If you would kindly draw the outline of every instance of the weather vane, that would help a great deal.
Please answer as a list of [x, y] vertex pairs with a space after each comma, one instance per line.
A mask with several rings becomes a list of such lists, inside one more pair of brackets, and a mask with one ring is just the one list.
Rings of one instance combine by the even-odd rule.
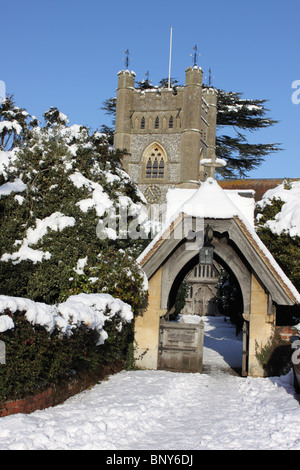
[[200, 56], [200, 54], [198, 54], [198, 51], [197, 46], [196, 44], [193, 48], [194, 52], [193, 54], [190, 54], [190, 56], [193, 56], [194, 66], [197, 66], [197, 56]]
[[127, 70], [129, 67], [129, 54], [130, 56], [129, 51], [129, 50], [128, 48], [125, 52], [126, 56], [125, 59], [122, 60], [125, 60], [125, 66]]
[[212, 79], [216, 77], [212, 76], [212, 71], [210, 67], [209, 69], [208, 84], [209, 87], [213, 86], [212, 85]]

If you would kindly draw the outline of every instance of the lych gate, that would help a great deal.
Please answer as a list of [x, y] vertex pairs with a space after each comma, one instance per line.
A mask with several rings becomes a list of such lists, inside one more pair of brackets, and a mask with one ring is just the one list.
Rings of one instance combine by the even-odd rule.
[[[262, 376], [263, 371], [256, 358], [255, 349], [256, 344], [265, 345], [272, 333], [272, 327], [276, 325], [276, 308], [283, 305], [290, 306], [300, 303], [300, 295], [279, 267], [269, 252], [234, 204], [229, 199], [214, 179], [209, 178], [171, 221], [164, 227], [164, 231], [157, 236], [140, 256], [139, 261], [149, 281], [148, 306], [141, 316], [137, 317], [135, 325], [135, 338], [137, 345], [136, 358], [141, 368], [152, 369], [160, 368], [161, 340], [161, 329], [164, 319], [174, 306], [177, 290], [184, 278], [199, 261], [199, 251], [203, 244], [203, 229], [209, 226], [212, 234], [213, 259], [233, 275], [239, 286], [241, 295], [245, 330], [243, 348], [244, 352], [243, 375]], [[185, 351], [185, 361], [194, 354], [196, 345], [192, 345], [191, 333], [183, 335], [189, 344], [181, 344], [177, 342], [177, 348]], [[175, 350], [176, 340], [171, 341], [170, 351]], [[173, 338], [179, 333], [172, 332]], [[185, 227], [191, 228], [187, 234]], [[194, 366], [189, 370], [197, 370]], [[197, 369], [201, 372], [201, 366]]]

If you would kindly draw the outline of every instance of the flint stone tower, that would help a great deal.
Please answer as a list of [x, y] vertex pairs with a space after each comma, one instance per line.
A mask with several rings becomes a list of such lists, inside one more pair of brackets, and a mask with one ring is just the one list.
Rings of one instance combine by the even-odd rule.
[[217, 91], [213, 88], [207, 88], [202, 86], [203, 71], [199, 66], [186, 68], [185, 85], [171, 88], [154, 88], [143, 90], [134, 88], [135, 73], [128, 70], [118, 72], [118, 80], [114, 144], [115, 148], [126, 149], [130, 154], [123, 159], [123, 167], [139, 187], [149, 203], [165, 203], [167, 190], [178, 187], [185, 188], [196, 188], [194, 181], [204, 181], [207, 176], [211, 176], [212, 167], [200, 165], [200, 160], [214, 158], [215, 152], [216, 119], [217, 109]]

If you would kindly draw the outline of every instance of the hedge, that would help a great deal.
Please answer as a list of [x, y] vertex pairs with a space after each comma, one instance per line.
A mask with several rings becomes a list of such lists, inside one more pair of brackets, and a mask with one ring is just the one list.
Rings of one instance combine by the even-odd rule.
[[6, 310], [1, 315], [9, 315], [14, 323], [14, 328], [0, 333], [0, 340], [5, 343], [6, 351], [6, 364], [0, 364], [0, 402], [23, 398], [33, 394], [38, 390], [43, 390], [47, 387], [55, 385], [69, 377], [71, 379], [74, 375], [84, 371], [97, 371], [99, 367], [123, 361], [125, 368], [128, 357], [128, 353], [131, 349], [130, 345], [133, 341], [133, 323], [122, 322], [122, 328], [120, 328], [120, 319], [108, 318], [105, 324], [105, 331], [108, 335], [103, 344], [99, 344], [99, 333], [86, 325], [82, 324], [73, 331], [71, 335], [62, 335], [60, 330], [56, 327], [50, 332], [40, 325], [30, 323], [26, 317], [26, 312], [20, 310], [13, 312]]

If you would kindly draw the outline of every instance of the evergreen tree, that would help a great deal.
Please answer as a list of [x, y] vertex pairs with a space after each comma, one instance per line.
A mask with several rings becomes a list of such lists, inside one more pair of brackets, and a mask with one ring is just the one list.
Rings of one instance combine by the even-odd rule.
[[[159, 87], [164, 88], [168, 88], [169, 83], [169, 79], [167, 78], [162, 78], [159, 83]], [[171, 77], [170, 80], [170, 84], [171, 88], [176, 88], [176, 86], [179, 86], [179, 83], [177, 79]]]
[[[123, 153], [113, 150], [102, 134], [96, 131], [91, 134], [86, 127], [77, 125], [67, 126], [67, 117], [56, 108], [52, 108], [44, 114], [45, 127], [34, 126], [20, 147], [15, 150], [15, 159], [7, 171], [5, 186], [0, 187], [1, 196], [0, 203], [0, 294], [24, 297], [51, 304], [79, 292], [106, 292], [132, 304], [136, 312], [144, 298], [143, 275], [135, 261], [136, 255], [144, 248], [143, 239], [131, 237], [131, 224], [137, 230], [143, 225], [145, 217], [137, 189], [119, 165]], [[121, 211], [126, 214], [125, 224], [121, 217]], [[101, 232], [98, 226], [102, 221]]]
[[148, 72], [144, 75], [146, 75], [146, 79], [143, 80], [139, 82], [136, 82], [135, 85], [136, 88], [142, 90], [152, 89], [155, 88], [151, 83], [151, 80], [149, 78], [149, 72]]
[[110, 98], [104, 101], [102, 107], [101, 105], [100, 109], [105, 111], [105, 114], [112, 116], [112, 124], [114, 127], [115, 123], [116, 105], [116, 97], [112, 97], [114, 98]]
[[220, 131], [226, 128], [234, 131], [234, 136], [224, 135], [216, 135], [216, 156], [225, 159], [227, 163], [226, 166], [217, 170], [218, 174], [225, 178], [246, 177], [248, 172], [258, 167], [264, 161], [264, 157], [273, 152], [280, 150], [279, 144], [271, 143], [264, 144], [258, 143], [252, 144], [248, 142], [245, 131], [252, 132], [272, 126], [278, 122], [265, 116], [268, 111], [265, 107], [266, 100], [258, 100], [242, 99], [241, 93], [228, 92], [218, 89], [217, 114], [217, 129]]
[[300, 236], [291, 237], [288, 233], [283, 233], [279, 235], [273, 233], [267, 226], [258, 228], [258, 234], [262, 240], [274, 257], [282, 269], [292, 282], [298, 291], [300, 291]]
[[0, 104], [0, 151], [7, 151], [11, 150], [22, 142], [28, 130], [32, 126], [37, 125], [37, 121], [35, 117], [30, 116], [26, 110], [15, 105], [14, 99], [13, 95], [8, 95]]
[[216, 301], [219, 313], [225, 316], [230, 318], [230, 320], [236, 327], [236, 335], [242, 330], [244, 320], [242, 316], [243, 310], [243, 303], [240, 289], [234, 277], [227, 272], [222, 268], [218, 281], [217, 288]]
[[114, 97], [108, 99], [104, 101], [102, 106], [99, 108], [104, 111], [106, 115], [112, 116], [112, 124], [111, 126], [107, 125], [102, 125], [100, 129], [100, 132], [104, 133], [110, 145], [113, 145], [114, 135], [115, 120], [116, 110], [116, 97]]
[[[259, 236], [272, 254], [282, 269], [292, 282], [298, 291], [300, 291], [300, 237], [298, 232], [293, 233], [294, 231], [289, 229], [295, 225], [291, 218], [296, 213], [299, 199], [299, 187], [298, 182], [290, 183], [285, 182], [272, 191], [275, 195], [270, 199], [266, 197], [256, 205], [256, 230]], [[280, 223], [280, 230], [277, 225], [285, 207], [285, 224]], [[285, 199], [292, 202], [289, 207], [283, 197], [286, 192], [291, 193]]]

